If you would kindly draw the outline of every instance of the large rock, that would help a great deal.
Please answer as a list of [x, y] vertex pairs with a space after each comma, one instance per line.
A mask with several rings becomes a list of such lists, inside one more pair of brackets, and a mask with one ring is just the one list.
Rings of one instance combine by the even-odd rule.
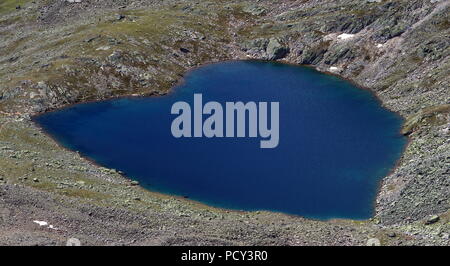
[[275, 38], [271, 38], [267, 46], [266, 52], [269, 60], [275, 60], [283, 58], [289, 53], [289, 48], [285, 47], [279, 40]]
[[254, 52], [263, 52], [267, 49], [268, 43], [269, 42], [267, 39], [263, 38], [259, 38], [251, 40], [250, 40], [243, 43], [242, 48], [243, 51]]
[[438, 222], [440, 218], [438, 217], [440, 216], [434, 215], [430, 216], [425, 222], [426, 225], [434, 224], [434, 223]]
[[299, 63], [304, 64], [316, 64], [320, 62], [324, 57], [325, 53], [327, 52], [330, 45], [331, 41], [323, 41], [325, 42], [321, 42], [316, 45], [312, 47], [305, 47], [303, 51]]
[[329, 54], [328, 52], [324, 57], [324, 60], [325, 64], [331, 65], [335, 64], [339, 61], [349, 59], [351, 59], [355, 57], [352, 50], [350, 46], [349, 47], [346, 43], [344, 44], [338, 45], [329, 50]]

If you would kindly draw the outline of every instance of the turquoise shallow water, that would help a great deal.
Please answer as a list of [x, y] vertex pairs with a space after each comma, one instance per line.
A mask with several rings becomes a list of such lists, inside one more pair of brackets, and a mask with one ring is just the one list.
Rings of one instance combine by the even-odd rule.
[[[397, 115], [383, 108], [371, 93], [336, 77], [323, 74], [309, 68], [264, 62], [237, 61], [207, 65], [189, 73], [184, 84], [175, 88], [173, 93], [163, 97], [141, 98], [126, 98], [100, 102], [81, 104], [35, 117], [36, 122], [68, 148], [78, 151], [102, 165], [121, 170], [150, 190], [182, 196], [215, 206], [241, 210], [272, 210], [319, 219], [338, 218], [366, 219], [371, 216], [379, 182], [394, 166], [407, 140], [398, 133], [402, 122]], [[171, 123], [176, 116], [170, 114], [172, 103], [185, 100], [193, 106], [193, 93], [202, 93], [204, 102], [215, 101], [222, 103], [229, 101], [280, 102], [280, 142], [276, 149], [259, 149], [260, 138], [174, 138], [171, 133]]]

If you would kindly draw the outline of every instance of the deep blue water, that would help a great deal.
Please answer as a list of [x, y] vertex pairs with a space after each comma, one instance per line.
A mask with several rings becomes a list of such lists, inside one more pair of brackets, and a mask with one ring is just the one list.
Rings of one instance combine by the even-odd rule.
[[[272, 210], [319, 219], [336, 218], [364, 219], [371, 217], [379, 182], [393, 168], [407, 140], [399, 134], [401, 119], [395, 114], [383, 108], [371, 93], [336, 77], [323, 74], [309, 68], [272, 63], [247, 61], [239, 61], [207, 65], [189, 73], [184, 84], [175, 88], [173, 93], [162, 97], [140, 98], [128, 98], [82, 104], [35, 117], [35, 121], [65, 146], [78, 151], [104, 166], [121, 170], [150, 190], [182, 196], [215, 206], [241, 210]], [[229, 101], [280, 102], [280, 145], [274, 149], [260, 149], [258, 138], [174, 138], [171, 133], [171, 123], [176, 116], [170, 114], [172, 103], [181, 100], [193, 104], [193, 93], [203, 93], [203, 102], [214, 101], [222, 103]]]

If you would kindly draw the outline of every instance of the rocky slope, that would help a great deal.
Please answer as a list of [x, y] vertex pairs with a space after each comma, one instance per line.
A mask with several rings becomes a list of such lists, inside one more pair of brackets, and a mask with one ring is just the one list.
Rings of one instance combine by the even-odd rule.
[[[37, 1], [17, 1], [5, 0], [0, 6], [0, 244], [29, 244], [52, 245], [64, 244], [69, 237], [78, 237], [83, 244], [153, 244], [172, 245], [176, 244], [363, 245], [371, 238], [376, 238], [386, 245], [449, 245], [450, 124], [449, 49], [450, 45], [449, 18], [450, 1], [377, 1], [327, 0], [279, 1], [154, 1], [136, 0], [108, 1], [92, 0], [70, 1], [57, 0]], [[202, 206], [197, 203], [144, 191], [113, 170], [101, 168], [60, 147], [30, 121], [31, 115], [78, 102], [128, 95], [163, 95], [191, 68], [202, 64], [229, 59], [263, 59], [310, 65], [322, 71], [338, 75], [374, 91], [384, 105], [405, 118], [403, 133], [409, 136], [410, 142], [396, 168], [384, 181], [380, 189], [374, 218], [368, 221], [315, 221], [280, 214], [263, 212], [233, 212]], [[46, 226], [32, 221], [46, 221]]]

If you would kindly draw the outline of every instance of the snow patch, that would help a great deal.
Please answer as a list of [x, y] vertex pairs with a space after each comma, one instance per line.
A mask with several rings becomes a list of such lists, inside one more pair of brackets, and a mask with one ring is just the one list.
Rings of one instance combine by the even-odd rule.
[[57, 228], [52, 225], [49, 225], [48, 228], [53, 230], [57, 230]]
[[329, 68], [329, 71], [334, 72], [336, 72], [340, 70], [338, 67], [335, 67], [333, 66]]
[[34, 220], [33, 222], [39, 225], [40, 226], [47, 226], [48, 229], [57, 230], [58, 230], [57, 228], [50, 224], [49, 226], [48, 222], [44, 221]]
[[32, 221], [40, 226], [47, 226], [48, 224], [48, 223], [44, 221], [40, 221], [36, 220], [34, 221]]
[[349, 39], [355, 36], [353, 35], [355, 34], [351, 34], [343, 33], [337, 36], [337, 38], [341, 40], [344, 40]]

